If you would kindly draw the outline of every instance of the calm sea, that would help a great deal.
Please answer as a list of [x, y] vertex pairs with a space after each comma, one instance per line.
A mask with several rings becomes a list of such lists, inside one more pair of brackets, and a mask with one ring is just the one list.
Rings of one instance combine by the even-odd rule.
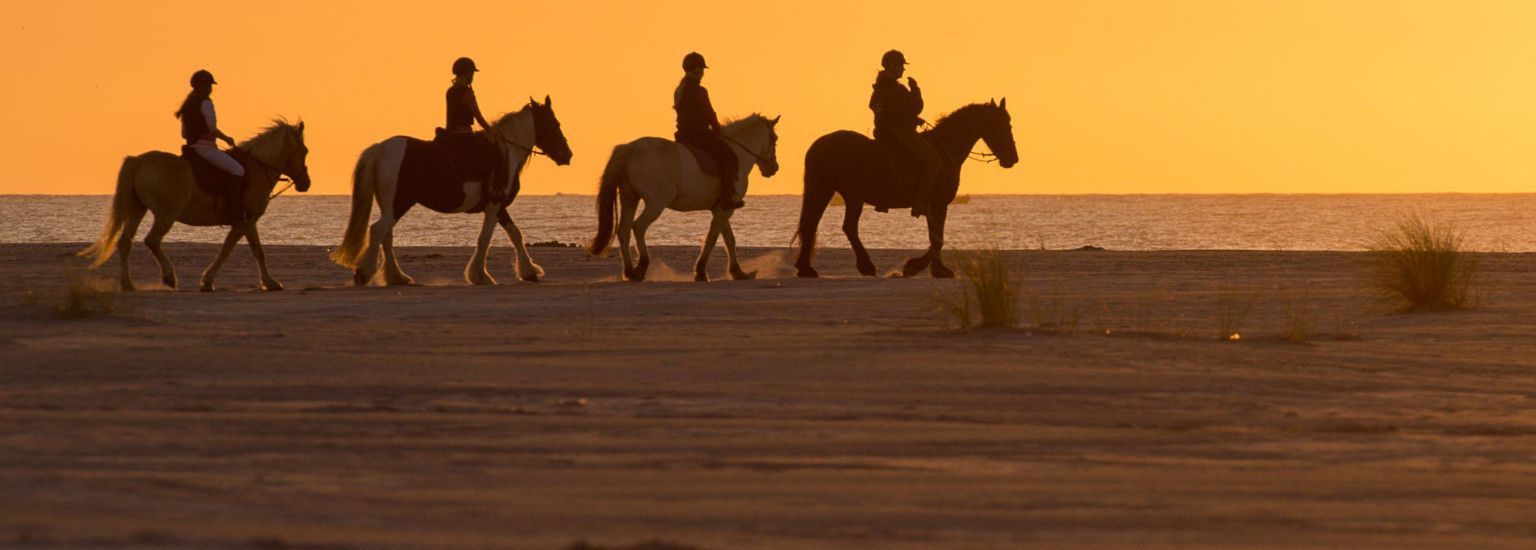
[[[1012, 249], [1099, 247], [1120, 250], [1233, 249], [1278, 250], [1358, 250], [1374, 231], [1411, 212], [1454, 223], [1468, 233], [1474, 248], [1487, 251], [1536, 252], [1536, 194], [1421, 194], [1417, 195], [1099, 195], [1053, 196], [993, 195], [973, 196], [968, 204], [953, 206], [948, 223], [948, 244], [991, 244]], [[0, 195], [0, 243], [85, 242], [96, 238], [108, 196]], [[340, 239], [349, 208], [348, 196], [294, 196], [290, 193], [275, 199], [261, 226], [266, 243], [334, 246]], [[587, 242], [594, 227], [593, 198], [579, 195], [519, 197], [511, 211], [529, 241]], [[787, 246], [794, 232], [799, 209], [799, 196], [751, 196], [747, 207], [732, 219], [739, 242], [746, 246]], [[418, 208], [406, 216], [396, 231], [398, 245], [471, 246], [478, 228], [478, 216], [437, 214]], [[925, 227], [902, 211], [881, 214], [866, 209], [860, 233], [870, 248], [918, 248], [926, 245]], [[653, 227], [648, 239], [651, 244], [698, 245], [708, 224], [708, 214], [667, 212]], [[844, 207], [832, 206], [819, 230], [824, 246], [848, 247], [840, 229]], [[176, 226], [168, 241], [221, 242], [222, 229]]]

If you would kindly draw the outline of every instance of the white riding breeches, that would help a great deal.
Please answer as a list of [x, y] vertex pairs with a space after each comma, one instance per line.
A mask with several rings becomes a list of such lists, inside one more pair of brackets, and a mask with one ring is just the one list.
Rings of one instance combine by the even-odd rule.
[[200, 156], [216, 167], [237, 177], [244, 176], [245, 171], [242, 165], [228, 154], [220, 149], [213, 142], [205, 141], [198, 141], [191, 146]]

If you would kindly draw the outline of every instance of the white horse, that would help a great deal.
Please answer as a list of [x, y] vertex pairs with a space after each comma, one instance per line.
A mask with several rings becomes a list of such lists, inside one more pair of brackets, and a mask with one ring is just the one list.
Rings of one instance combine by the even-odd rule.
[[[451, 176], [452, 169], [434, 143], [405, 136], [394, 136], [364, 149], [355, 167], [352, 208], [343, 242], [329, 257], [338, 264], [354, 270], [353, 283], [365, 287], [379, 270], [378, 253], [382, 247], [384, 258], [384, 282], [388, 285], [409, 285], [415, 282], [400, 269], [393, 248], [393, 229], [398, 220], [417, 203], [440, 213], [483, 213], [483, 221], [474, 252], [465, 269], [465, 280], [474, 285], [496, 285], [487, 268], [488, 249], [495, 226], [501, 224], [516, 250], [518, 275], [526, 281], [537, 281], [544, 271], [530, 257], [523, 235], [506, 210], [520, 189], [519, 173], [533, 154], [547, 154], [559, 165], [568, 165], [572, 155], [548, 96], [542, 105], [532, 99], [523, 110], [501, 116], [488, 131], [481, 134], [498, 146], [506, 164], [506, 181], [457, 183]], [[379, 205], [380, 218], [369, 226], [373, 201]], [[500, 201], [487, 192], [487, 183], [500, 187]]]
[[[734, 237], [729, 221], [733, 211], [714, 208], [720, 193], [719, 179], [703, 173], [693, 153], [676, 142], [662, 138], [646, 137], [615, 147], [601, 178], [597, 198], [597, 231], [588, 251], [594, 255], [603, 253], [613, 241], [615, 220], [623, 265], [622, 278], [631, 281], [643, 281], [650, 262], [645, 237], [648, 227], [668, 208], [679, 212], [712, 210], [711, 224], [694, 267], [695, 281], [707, 281], [706, 265], [718, 237], [724, 236], [731, 278], [739, 280], [755, 278], [756, 272], [744, 272], [739, 266]], [[746, 194], [751, 170], [755, 164], [766, 179], [779, 170], [776, 154], [777, 135], [774, 129], [780, 118], [768, 119], [757, 113], [725, 125], [721, 133], [737, 156], [739, 166], [735, 187], [737, 199]], [[638, 264], [633, 263], [628, 242], [632, 232], [638, 248]], [[636, 209], [642, 199], [645, 207], [636, 218]], [[620, 202], [620, 211], [615, 213], [614, 202]]]

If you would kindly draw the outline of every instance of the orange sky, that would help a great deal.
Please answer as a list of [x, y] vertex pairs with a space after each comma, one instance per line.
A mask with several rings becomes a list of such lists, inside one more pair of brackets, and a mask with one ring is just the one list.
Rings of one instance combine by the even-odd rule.
[[697, 48], [714, 67], [705, 81], [721, 114], [782, 113], [779, 176], [752, 180], [752, 194], [799, 193], [803, 151], [816, 136], [841, 128], [868, 131], [871, 117], [865, 105], [880, 54], [891, 46], [905, 50], [928, 98], [930, 116], [994, 96], [1008, 96], [1022, 162], [1007, 172], [992, 165], [967, 165], [962, 193], [1531, 192], [1536, 186], [1536, 1], [1180, 0], [958, 2], [935, 12], [941, 2], [730, 1], [399, 2], [142, 2], [6, 0], [0, 6], [0, 76], [3, 80], [0, 193], [109, 193], [121, 156], [180, 145], [175, 110], [193, 69], [209, 68], [221, 82], [215, 94], [224, 131], [244, 138], [275, 114], [308, 121], [314, 193], [346, 193], [355, 156], [368, 144], [395, 134], [426, 136], [441, 122], [450, 62], [459, 55], [473, 56], [483, 70], [475, 86], [488, 115], [519, 108], [529, 95], [552, 94], [576, 157], [569, 168], [536, 159], [525, 177], [525, 193], [591, 192], [611, 146], [644, 135], [671, 135], [670, 99], [682, 54]]

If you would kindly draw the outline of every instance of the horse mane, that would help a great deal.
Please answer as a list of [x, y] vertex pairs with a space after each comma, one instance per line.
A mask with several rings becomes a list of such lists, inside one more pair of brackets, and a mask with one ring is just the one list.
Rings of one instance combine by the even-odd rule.
[[749, 122], [755, 120], [766, 120], [766, 117], [757, 112], [754, 112], [743, 117], [727, 119], [722, 123], [722, 128], [730, 127], [735, 125]]
[[957, 121], [973, 117], [985, 109], [996, 108], [996, 105], [989, 103], [979, 103], [979, 102], [963, 106], [949, 113], [940, 116], [933, 124], [933, 129], [936, 129], [947, 122]]
[[256, 135], [244, 141], [240, 142], [237, 146], [243, 149], [251, 150], [262, 145], [275, 136], [279, 136], [284, 131], [297, 131], [297, 125], [287, 120], [285, 117], [279, 116], [273, 118], [269, 121], [268, 125], [259, 130]]
[[492, 128], [499, 128], [508, 123], [515, 117], [529, 111], [537, 105], [534, 103], [530, 102], [517, 111], [507, 112], [500, 115], [492, 122]]

